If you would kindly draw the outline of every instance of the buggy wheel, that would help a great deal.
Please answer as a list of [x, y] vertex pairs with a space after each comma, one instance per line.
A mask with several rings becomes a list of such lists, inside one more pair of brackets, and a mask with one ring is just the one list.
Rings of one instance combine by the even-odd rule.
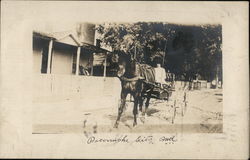
[[176, 107], [172, 108], [174, 109], [173, 113], [174, 111], [172, 119], [172, 124], [174, 124], [174, 122], [176, 115]]
[[176, 115], [176, 100], [174, 101], [173, 110], [172, 123], [173, 125], [174, 123], [174, 122]]
[[186, 96], [186, 92], [185, 91], [184, 95], [182, 109], [182, 116], [184, 116], [186, 112], [187, 106]]

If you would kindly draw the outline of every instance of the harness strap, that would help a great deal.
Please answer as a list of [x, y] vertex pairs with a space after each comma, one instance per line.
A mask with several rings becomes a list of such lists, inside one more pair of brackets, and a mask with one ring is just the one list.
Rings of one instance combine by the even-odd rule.
[[119, 78], [122, 79], [120, 80], [131, 82], [131, 81], [135, 81], [143, 79], [142, 77], [138, 76], [137, 76], [133, 78], [127, 78], [123, 76]]

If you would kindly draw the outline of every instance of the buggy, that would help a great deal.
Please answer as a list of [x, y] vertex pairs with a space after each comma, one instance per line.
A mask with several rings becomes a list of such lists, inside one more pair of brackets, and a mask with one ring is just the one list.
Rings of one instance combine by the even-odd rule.
[[[143, 82], [146, 83], [148, 85], [152, 86], [153, 90], [151, 94], [151, 98], [153, 98], [163, 100], [168, 100], [170, 96], [171, 96], [173, 91], [175, 91], [175, 86], [174, 77], [175, 77], [173, 73], [167, 73], [166, 82], [165, 84], [157, 83], [158, 82], [152, 83], [145, 81]], [[146, 93], [145, 92], [143, 96], [147, 96], [147, 91]]]

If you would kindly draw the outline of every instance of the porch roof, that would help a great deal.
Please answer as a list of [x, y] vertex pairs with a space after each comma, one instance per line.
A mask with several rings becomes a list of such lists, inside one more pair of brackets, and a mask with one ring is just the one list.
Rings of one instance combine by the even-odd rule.
[[[64, 44], [67, 45], [79, 46], [83, 48], [84, 49], [90, 50], [94, 52], [95, 53], [104, 53], [111, 52], [107, 50], [88, 43], [80, 42], [76, 36], [74, 35], [72, 31], [58, 32], [53, 33], [49, 33], [38, 31], [33, 31], [33, 36], [42, 38], [47, 39], [51, 39]], [[64, 39], [68, 38], [70, 37], [72, 41], [71, 43], [69, 40], [67, 41]]]

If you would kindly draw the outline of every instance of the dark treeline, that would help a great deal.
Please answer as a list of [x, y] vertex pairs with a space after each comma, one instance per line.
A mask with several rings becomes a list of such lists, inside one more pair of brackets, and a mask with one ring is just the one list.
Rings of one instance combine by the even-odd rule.
[[135, 55], [137, 60], [142, 63], [146, 63], [153, 66], [158, 62], [162, 63], [164, 68], [169, 71], [176, 74], [177, 79], [190, 81], [197, 78], [210, 81], [217, 78], [222, 81], [222, 29], [221, 25], [206, 25], [192, 26], [163, 23], [150, 23], [140, 22], [136, 23], [126, 23], [121, 24], [117, 23], [107, 23], [99, 25], [96, 29], [101, 36], [100, 38], [104, 45], [109, 45], [115, 50], [122, 50], [129, 54]]

